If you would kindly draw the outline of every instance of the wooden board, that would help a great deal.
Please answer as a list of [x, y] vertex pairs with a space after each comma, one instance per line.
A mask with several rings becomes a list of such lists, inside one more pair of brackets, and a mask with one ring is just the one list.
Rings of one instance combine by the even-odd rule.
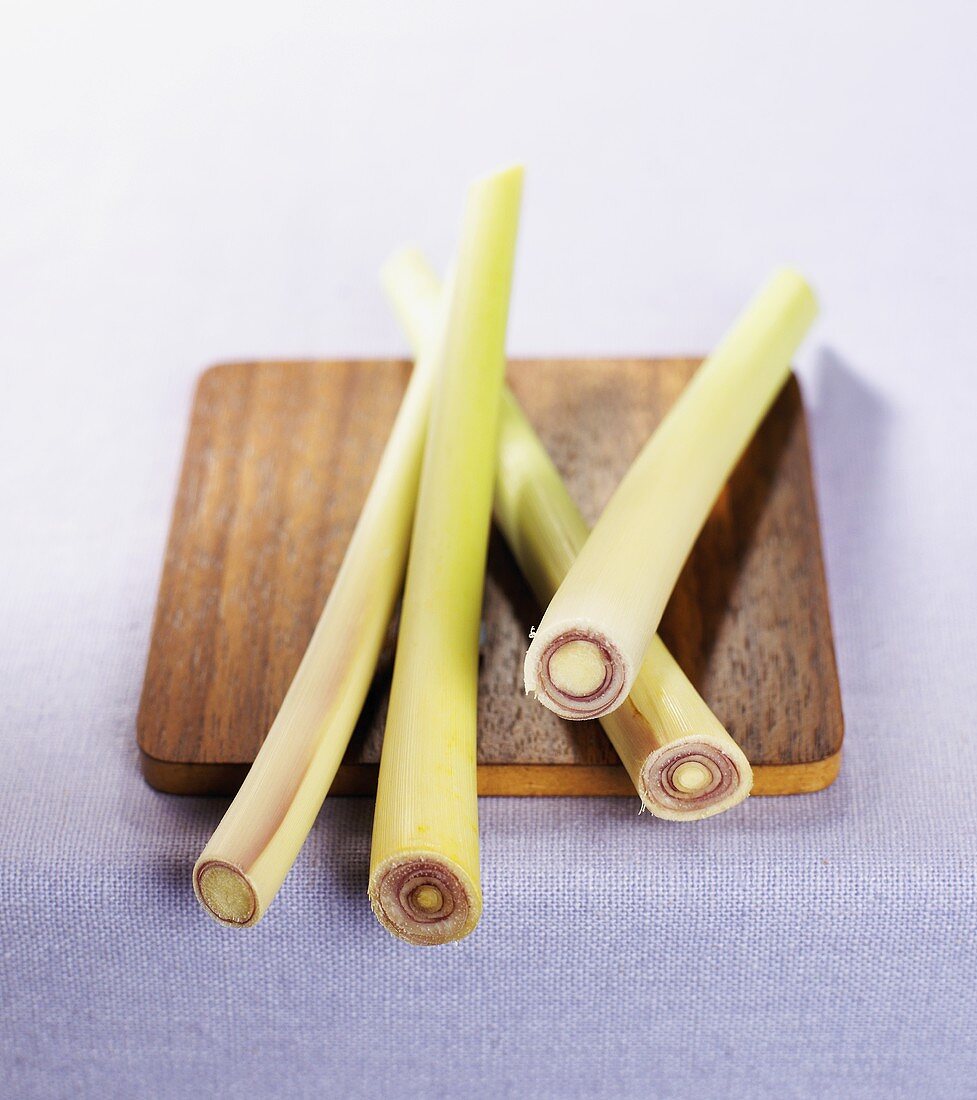
[[[228, 363], [205, 372], [198, 385], [164, 566], [138, 722], [138, 740], [145, 777], [155, 788], [174, 793], [230, 793], [237, 788], [268, 729], [303, 653], [342, 557], [408, 378], [410, 365], [400, 361]], [[818, 790], [838, 773], [843, 727], [802, 401], [797, 383], [791, 378], [717, 503], [679, 581], [661, 630], [680, 663], [747, 753], [756, 770], [755, 794], [779, 794]], [[492, 533], [486, 589], [479, 706], [479, 786], [483, 794], [634, 794], [597, 722], [565, 723], [522, 692], [522, 665], [529, 632], [541, 613], [497, 533]], [[591, 523], [649, 434], [692, 375], [697, 359], [589, 361], [543, 360], [510, 363], [509, 381]], [[369, 793], [375, 785], [393, 651], [393, 631], [333, 794]]]

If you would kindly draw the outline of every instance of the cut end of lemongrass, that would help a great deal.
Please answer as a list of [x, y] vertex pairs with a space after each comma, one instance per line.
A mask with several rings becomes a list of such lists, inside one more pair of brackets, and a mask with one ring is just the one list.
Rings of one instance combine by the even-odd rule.
[[459, 869], [440, 856], [425, 853], [391, 859], [377, 869], [371, 880], [369, 895], [373, 910], [381, 924], [394, 935], [414, 945], [437, 945], [462, 939], [474, 929], [481, 915], [481, 901], [474, 887]]
[[537, 659], [532, 649], [527, 657], [525, 672], [526, 693], [532, 692], [549, 709], [566, 719], [581, 720], [595, 718], [614, 710], [625, 698], [628, 679], [627, 669], [623, 655], [604, 635], [594, 629], [575, 627], [558, 633], [542, 649]]
[[752, 769], [741, 750], [716, 738], [693, 736], [670, 744], [649, 755], [641, 770], [640, 794], [646, 806], [655, 816], [675, 820], [703, 819], [724, 812], [745, 799], [752, 789]]
[[248, 877], [240, 869], [221, 861], [208, 861], [200, 864], [194, 869], [193, 882], [196, 895], [206, 910], [219, 922], [229, 927], [247, 927], [256, 923], [259, 915], [256, 892]]
[[565, 641], [568, 629], [580, 623], [598, 628], [635, 675], [641, 667], [682, 567], [726, 480], [788, 377], [790, 360], [817, 312], [812, 291], [795, 271], [779, 271], [756, 296], [694, 376], [625, 475], [552, 596], [530, 647], [526, 665], [526, 684], [547, 707], [569, 718], [604, 717], [618, 707], [634, 685], [630, 677], [578, 698], [572, 688], [560, 699], [560, 683], [547, 684], [548, 649]]

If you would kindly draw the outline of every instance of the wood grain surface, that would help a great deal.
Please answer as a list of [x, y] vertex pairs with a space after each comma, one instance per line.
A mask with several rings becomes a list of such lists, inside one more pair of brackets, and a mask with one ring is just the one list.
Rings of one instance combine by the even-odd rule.
[[[303, 653], [338, 568], [408, 378], [410, 365], [399, 361], [234, 363], [211, 368], [199, 380], [164, 566], [137, 728], [144, 773], [155, 788], [176, 793], [231, 793], [239, 784], [269, 727]], [[718, 501], [686, 565], [662, 624], [662, 634], [681, 664], [754, 764], [759, 795], [820, 790], [838, 775], [843, 726], [803, 408], [797, 382], [791, 378]], [[634, 794], [597, 722], [566, 723], [522, 693], [522, 666], [528, 635], [541, 612], [497, 532], [492, 532], [486, 588], [479, 702], [479, 780], [481, 794]], [[511, 362], [508, 380], [592, 523], [641, 446], [692, 374], [698, 359]], [[394, 627], [334, 790], [338, 794], [368, 793], [375, 784], [393, 653]]]

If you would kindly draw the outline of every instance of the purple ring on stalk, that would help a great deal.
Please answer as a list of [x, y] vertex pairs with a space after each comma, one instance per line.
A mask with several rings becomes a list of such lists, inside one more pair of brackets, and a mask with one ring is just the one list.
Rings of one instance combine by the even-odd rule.
[[[743, 778], [734, 759], [719, 746], [708, 741], [692, 738], [666, 747], [650, 755], [642, 768], [641, 775], [646, 796], [658, 806], [677, 811], [696, 811], [696, 816], [708, 816], [725, 808], [726, 801], [741, 785]], [[690, 788], [677, 782], [679, 769], [694, 764], [698, 776], [701, 768], [708, 776]]]
[[397, 935], [416, 945], [435, 945], [453, 940], [467, 923], [471, 906], [467, 890], [458, 875], [440, 860], [416, 857], [393, 863], [383, 871], [377, 883], [373, 906], [379, 920]]
[[[624, 699], [626, 678], [623, 658], [617, 648], [603, 635], [596, 631], [576, 628], [565, 631], [552, 640], [543, 651], [537, 669], [536, 695], [547, 707], [562, 717], [572, 720], [585, 720], [599, 717], [615, 709]], [[562, 686], [554, 676], [552, 665], [559, 652], [576, 643], [585, 643], [603, 663], [603, 678], [593, 689], [577, 694]]]

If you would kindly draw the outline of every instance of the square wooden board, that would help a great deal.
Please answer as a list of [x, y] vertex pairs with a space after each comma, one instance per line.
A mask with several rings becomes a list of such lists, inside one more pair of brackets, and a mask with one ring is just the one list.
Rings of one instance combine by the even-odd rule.
[[[150, 785], [167, 792], [229, 794], [240, 784], [284, 696], [329, 591], [406, 385], [411, 364], [399, 361], [233, 363], [211, 368], [199, 379], [164, 566], [137, 728], [143, 771]], [[755, 766], [755, 794], [800, 793], [824, 788], [838, 775], [843, 725], [803, 407], [798, 385], [792, 377], [723, 491], [686, 565], [662, 624], [661, 636]], [[493, 531], [489, 552], [479, 699], [479, 793], [494, 795], [635, 795], [598, 723], [565, 723], [522, 692], [522, 664], [529, 632], [541, 613], [499, 535]], [[591, 523], [632, 460], [696, 368], [698, 359], [513, 361], [508, 380]], [[371, 793], [375, 784], [393, 653], [393, 629], [370, 694], [332, 793]]]

